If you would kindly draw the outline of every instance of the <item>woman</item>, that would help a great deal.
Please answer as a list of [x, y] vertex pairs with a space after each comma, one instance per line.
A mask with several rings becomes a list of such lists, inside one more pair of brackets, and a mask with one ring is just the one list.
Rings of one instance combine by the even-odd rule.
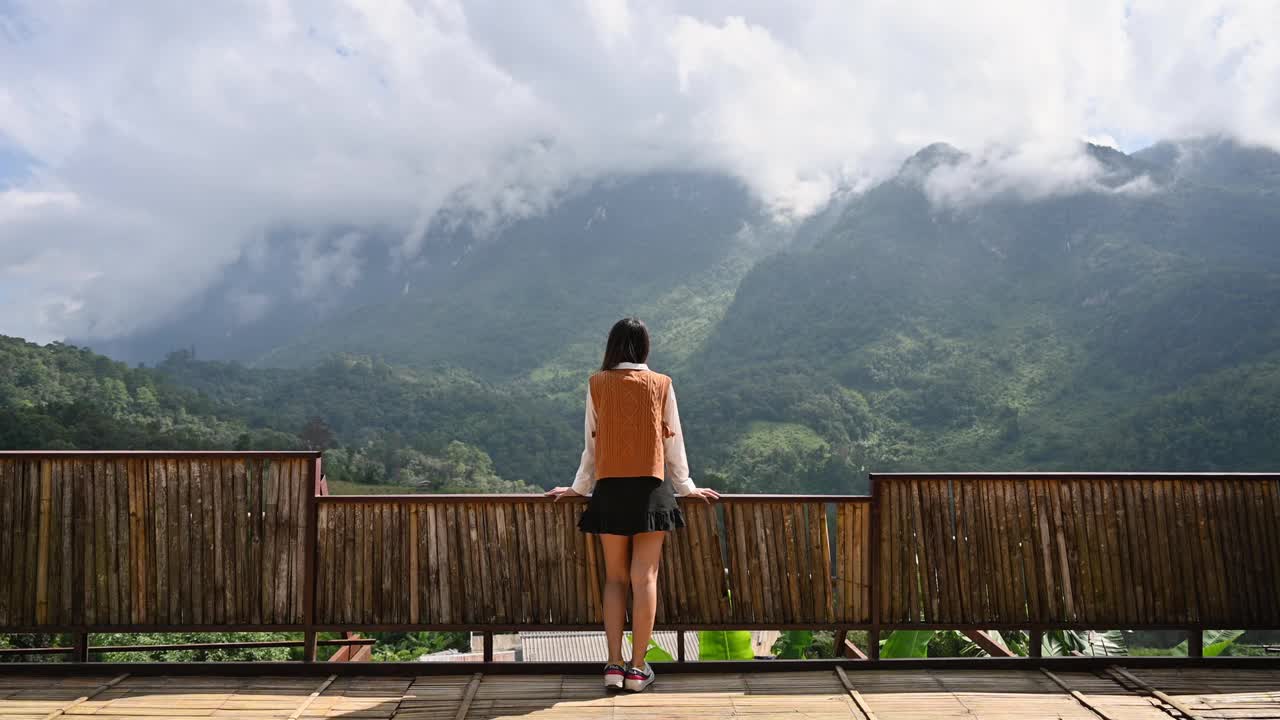
[[[665, 533], [685, 525], [675, 495], [700, 498], [708, 502], [719, 497], [714, 490], [696, 487], [690, 477], [671, 378], [648, 369], [649, 337], [646, 326], [638, 319], [626, 318], [615, 323], [609, 334], [601, 370], [589, 377], [585, 417], [585, 447], [573, 486], [555, 488], [546, 493], [556, 498], [591, 495], [578, 529], [599, 536], [605, 557], [604, 614], [609, 656], [604, 672], [605, 688], [641, 691], [654, 681], [654, 673], [645, 661], [656, 613], [658, 570]], [[631, 660], [623, 667], [622, 646], [628, 587], [633, 594]]]

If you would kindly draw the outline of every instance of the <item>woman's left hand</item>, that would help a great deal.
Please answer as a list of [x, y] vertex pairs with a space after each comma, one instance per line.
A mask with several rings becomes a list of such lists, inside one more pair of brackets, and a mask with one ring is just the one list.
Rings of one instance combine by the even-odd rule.
[[581, 497], [581, 494], [577, 492], [570, 487], [556, 487], [547, 491], [544, 495], [552, 497], [557, 501], [562, 497]]
[[702, 499], [706, 502], [709, 502], [720, 499], [720, 494], [716, 491], [710, 488], [696, 488], [685, 497], [698, 498]]

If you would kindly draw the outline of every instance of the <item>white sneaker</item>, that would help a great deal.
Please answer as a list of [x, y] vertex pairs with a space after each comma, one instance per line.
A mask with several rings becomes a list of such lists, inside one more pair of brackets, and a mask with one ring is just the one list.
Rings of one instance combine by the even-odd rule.
[[644, 669], [629, 667], [625, 673], [624, 686], [626, 690], [633, 692], [639, 692], [643, 690], [655, 681], [655, 675], [651, 667], [647, 663]]
[[624, 683], [625, 670], [622, 665], [613, 664], [609, 664], [605, 666], [603, 678], [605, 689], [622, 690]]

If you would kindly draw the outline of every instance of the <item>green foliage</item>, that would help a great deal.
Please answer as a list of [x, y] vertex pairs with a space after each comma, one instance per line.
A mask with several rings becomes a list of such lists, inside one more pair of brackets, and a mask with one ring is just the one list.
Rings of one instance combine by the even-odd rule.
[[299, 370], [264, 370], [247, 368], [239, 364], [195, 361], [188, 353], [177, 352], [156, 368], [167, 380], [198, 390], [229, 414], [252, 427], [316, 431], [316, 440], [324, 441], [328, 430], [336, 447], [326, 452], [326, 474], [330, 479], [358, 483], [458, 487], [460, 482], [476, 482], [476, 491], [520, 491], [526, 481], [539, 488], [565, 483], [581, 450], [581, 405], [571, 407], [523, 388], [490, 386], [466, 372], [448, 369], [417, 370], [394, 366], [370, 357], [334, 356], [317, 367]]
[[[197, 362], [186, 352], [175, 353], [157, 369], [131, 369], [85, 350], [56, 343], [43, 347], [0, 336], [0, 447], [7, 449], [190, 449], [295, 450], [304, 447], [325, 448], [346, 440], [339, 430], [364, 440], [328, 450], [325, 472], [335, 488], [384, 484], [412, 487], [421, 492], [534, 492], [540, 487], [502, 476], [487, 451], [455, 438], [470, 435], [507, 450], [510, 467], [524, 469], [529, 465], [551, 467], [546, 460], [533, 458], [549, 438], [573, 436], [567, 423], [547, 422], [545, 402], [515, 398], [451, 376], [426, 380], [408, 371], [398, 372], [378, 363], [338, 359], [310, 373], [252, 371], [236, 365]], [[362, 383], [369, 398], [386, 402], [357, 414], [338, 407]], [[380, 415], [400, 427], [432, 429], [411, 435], [382, 428]], [[477, 421], [471, 430], [459, 425], [457, 414], [470, 413]], [[509, 414], [499, 408], [502, 401], [526, 408]], [[336, 431], [325, 417], [343, 419]], [[518, 450], [502, 443], [508, 437]], [[399, 405], [403, 418], [390, 409]]]
[[801, 630], [784, 631], [772, 649], [775, 657], [786, 659], [800, 659], [806, 657], [806, 652], [813, 643], [813, 631]]
[[750, 631], [699, 631], [699, 660], [748, 660], [755, 659], [752, 644], [752, 637]]
[[458, 441], [452, 441], [446, 447], [442, 455], [435, 457], [411, 450], [404, 451], [406, 459], [396, 479], [401, 483], [417, 487], [426, 492], [445, 493], [478, 492], [483, 493], [522, 493], [537, 492], [539, 488], [520, 481], [504, 480], [495, 473], [492, 461], [485, 451]]
[[470, 649], [470, 638], [466, 632], [424, 632], [374, 633], [363, 634], [364, 637], [372, 637], [378, 641], [373, 648], [372, 657], [375, 662], [413, 662], [423, 655], [450, 649], [465, 651]]
[[328, 479], [328, 490], [331, 495], [393, 495], [414, 494], [422, 492], [418, 487], [413, 487], [381, 484], [375, 485]]
[[651, 638], [648, 649], [646, 650], [645, 657], [645, 662], [675, 662], [676, 658], [662, 648]]
[[885, 639], [881, 640], [880, 651], [880, 658], [920, 658], [927, 657], [930, 643], [935, 633], [931, 631], [900, 631], [892, 631]]
[[[90, 661], [113, 662], [208, 662], [231, 661], [282, 661], [302, 658], [301, 648], [249, 648], [245, 649], [169, 650], [133, 652], [96, 652], [90, 654]], [[288, 640], [302, 640], [300, 633], [159, 633], [113, 634], [91, 634], [90, 641], [93, 646], [132, 645], [147, 645]]]
[[[0, 648], [27, 648], [70, 647], [72, 643], [72, 635], [37, 633], [27, 634], [0, 634]], [[55, 655], [12, 655], [8, 656], [0, 655], [0, 663], [51, 663], [64, 661], [65, 656]]]
[[[1211, 630], [1205, 632], [1202, 640], [1204, 657], [1215, 657], [1227, 653], [1244, 634], [1244, 630]], [[1188, 641], [1184, 640], [1173, 649], [1173, 654], [1181, 656], [1188, 656]]]
[[242, 434], [252, 443], [257, 433], [240, 423], [221, 415], [208, 399], [176, 385], [151, 370], [132, 369], [84, 349], [56, 343], [44, 347], [0, 335], [0, 447], [8, 449], [102, 449], [125, 448], [162, 449], [195, 449], [230, 448]]

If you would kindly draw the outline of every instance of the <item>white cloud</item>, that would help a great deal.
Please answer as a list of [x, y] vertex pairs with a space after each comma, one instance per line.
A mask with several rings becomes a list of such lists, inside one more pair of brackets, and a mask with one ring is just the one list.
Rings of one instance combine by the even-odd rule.
[[[1107, 170], [1087, 154], [1080, 152], [1080, 144], [1069, 141], [1036, 143], [1028, 142], [1015, 147], [999, 146], [984, 148], [951, 162], [941, 164], [922, 178], [923, 189], [933, 203], [942, 206], [953, 207], [982, 202], [997, 196], [1012, 195], [1029, 201], [1059, 194], [1082, 192], [1113, 192], [1101, 182]], [[1149, 177], [1144, 184], [1127, 183], [1125, 192], [1137, 192], [1139, 188], [1150, 187]]]
[[366, 239], [358, 232], [348, 232], [332, 243], [325, 243], [319, 238], [309, 238], [301, 244], [303, 253], [299, 263], [299, 282], [296, 292], [300, 298], [322, 298], [327, 290], [333, 288], [340, 289], [352, 287], [360, 277], [362, 260], [357, 252]]
[[[2, 294], [0, 331], [37, 338], [117, 336], [163, 320], [216, 280], [225, 267], [260, 250], [263, 234], [282, 226], [321, 236], [333, 227], [382, 227], [401, 239], [394, 256], [412, 260], [440, 209], [464, 205], [466, 216], [488, 222], [541, 211], [570, 182], [602, 173], [659, 168], [717, 169], [739, 177], [781, 214], [805, 214], [839, 188], [860, 187], [891, 172], [910, 152], [938, 140], [980, 153], [962, 172], [930, 179], [939, 199], [1014, 187], [1033, 195], [1088, 183], [1092, 165], [1065, 143], [1092, 136], [1120, 144], [1216, 131], [1280, 149], [1280, 4], [1270, 0], [1081, 0], [1044, 3], [808, 0], [788, 4], [765, 0], [559, 0], [555, 2], [302, 0], [178, 3], [27, 0], [0, 5], [0, 157], [30, 158], [33, 166], [0, 181], [0, 282], [12, 283], [16, 267], [39, 267], [40, 285]], [[297, 270], [301, 288], [353, 281], [332, 246]], [[252, 317], [266, 302], [251, 298], [243, 310]]]

